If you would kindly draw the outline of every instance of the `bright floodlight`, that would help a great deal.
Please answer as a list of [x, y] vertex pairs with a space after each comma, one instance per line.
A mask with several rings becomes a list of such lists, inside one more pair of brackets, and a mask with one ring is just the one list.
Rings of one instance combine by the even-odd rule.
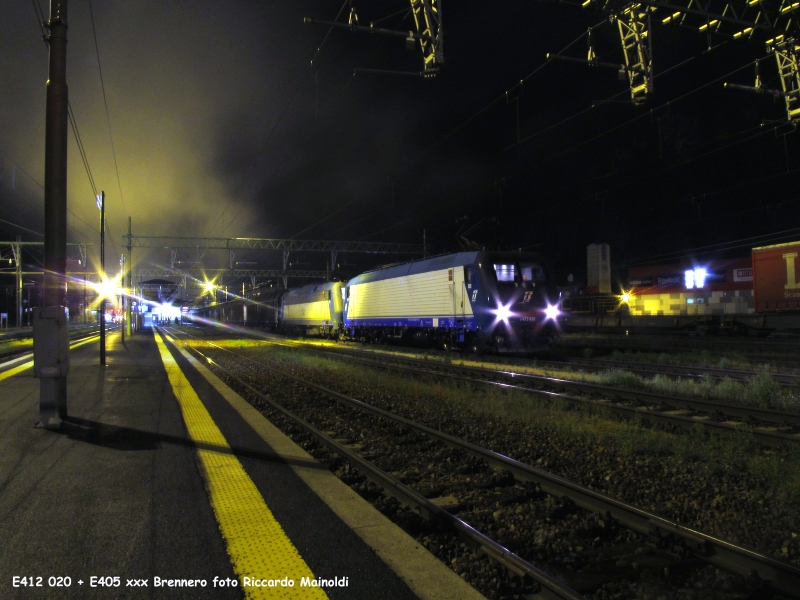
[[109, 300], [113, 300], [120, 292], [117, 280], [108, 280], [105, 276], [101, 281], [93, 285], [99, 297]]
[[707, 269], [703, 268], [696, 268], [694, 269], [685, 271], [685, 285], [686, 289], [703, 288], [705, 284], [708, 274]]
[[497, 319], [503, 322], [508, 323], [509, 318], [512, 314], [511, 311], [510, 306], [504, 306], [499, 304], [495, 312]]
[[694, 281], [697, 288], [702, 288], [705, 286], [705, 282], [708, 275], [706, 268], [695, 268], [694, 271]]
[[215, 286], [214, 285], [213, 281], [206, 281], [204, 284], [204, 288], [206, 292], [210, 292], [209, 293], [213, 291]]
[[623, 290], [619, 298], [621, 304], [629, 304], [633, 300], [634, 296], [633, 292], [629, 290]]
[[557, 306], [548, 304], [547, 308], [545, 310], [545, 315], [547, 320], [548, 319], [554, 320], [559, 316], [560, 312]]

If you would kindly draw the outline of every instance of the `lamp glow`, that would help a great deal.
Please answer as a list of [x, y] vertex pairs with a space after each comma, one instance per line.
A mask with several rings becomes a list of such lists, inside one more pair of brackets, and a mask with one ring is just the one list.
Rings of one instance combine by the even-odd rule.
[[494, 312], [498, 320], [507, 323], [512, 313], [511, 312], [510, 305], [506, 306], [499, 304], [497, 308]]
[[548, 304], [547, 308], [545, 310], [545, 315], [546, 319], [556, 320], [560, 313], [560, 312], [557, 306]]
[[117, 278], [110, 280], [107, 277], [103, 276], [100, 282], [93, 284], [94, 289], [100, 298], [113, 301], [117, 295], [121, 292]]

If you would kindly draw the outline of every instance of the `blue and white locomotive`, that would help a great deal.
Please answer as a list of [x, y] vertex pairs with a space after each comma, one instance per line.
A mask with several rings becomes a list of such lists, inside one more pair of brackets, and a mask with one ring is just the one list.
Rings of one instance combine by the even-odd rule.
[[464, 347], [475, 351], [531, 348], [549, 340], [556, 333], [557, 293], [551, 284], [546, 265], [537, 254], [483, 252], [464, 252], [390, 266], [362, 274], [349, 281], [344, 288], [344, 332], [347, 337], [364, 341], [388, 342], [393, 341], [435, 345], [441, 348]]

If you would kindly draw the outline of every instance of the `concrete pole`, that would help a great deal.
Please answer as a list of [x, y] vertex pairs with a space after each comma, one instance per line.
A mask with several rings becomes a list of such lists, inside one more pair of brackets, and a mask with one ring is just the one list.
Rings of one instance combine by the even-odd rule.
[[44, 306], [63, 306], [65, 302], [64, 285], [66, 266], [67, 195], [67, 160], [68, 92], [66, 80], [67, 14], [67, 0], [51, 0], [51, 13], [49, 23], [49, 79], [47, 83], [45, 160], [45, 238], [44, 243], [45, 275]]
[[49, 428], [60, 428], [62, 418], [67, 414], [66, 398], [69, 363], [68, 355], [54, 360], [55, 366], [39, 360], [41, 369], [36, 366], [36, 345], [42, 350], [53, 343], [61, 345], [68, 337], [65, 309], [66, 243], [67, 219], [67, 160], [68, 88], [66, 80], [67, 20], [67, 0], [50, 0], [50, 17], [48, 23], [49, 69], [46, 93], [45, 187], [44, 228], [44, 310], [50, 319], [57, 323], [63, 321], [63, 326], [38, 328], [34, 328], [34, 353], [35, 365], [34, 374], [40, 377], [40, 425]]

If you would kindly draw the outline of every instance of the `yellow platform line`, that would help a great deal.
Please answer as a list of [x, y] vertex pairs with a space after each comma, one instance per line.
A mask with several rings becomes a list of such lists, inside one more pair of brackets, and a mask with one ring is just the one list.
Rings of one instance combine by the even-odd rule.
[[[156, 332], [155, 339], [174, 394], [180, 406], [190, 438], [199, 445], [210, 445], [220, 450], [196, 449], [210, 501], [226, 543], [233, 567], [247, 598], [328, 598], [321, 588], [302, 585], [303, 577], [312, 582], [315, 577], [270, 510], [238, 459], [233, 454], [225, 438], [160, 337]], [[268, 581], [282, 581], [287, 578], [295, 583], [293, 587], [282, 586], [264, 587]], [[247, 578], [258, 580], [262, 586], [247, 586]]]
[[[0, 381], [2, 381], [34, 366], [34, 361], [32, 360], [0, 373]], [[99, 336], [90, 338], [71, 345], [69, 349], [72, 349], [97, 340]]]

